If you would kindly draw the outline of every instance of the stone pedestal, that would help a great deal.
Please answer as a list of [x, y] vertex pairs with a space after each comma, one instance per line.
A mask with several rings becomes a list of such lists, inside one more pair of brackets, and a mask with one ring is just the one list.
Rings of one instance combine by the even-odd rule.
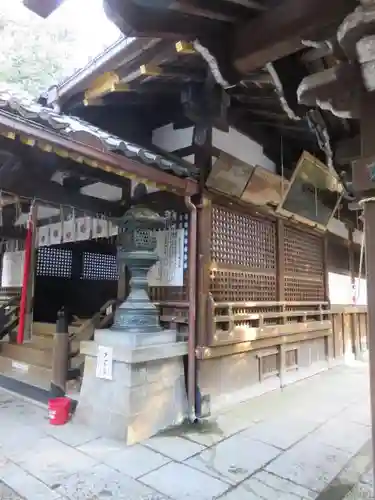
[[[75, 418], [106, 437], [124, 440], [130, 445], [148, 438], [167, 427], [181, 423], [187, 415], [187, 403], [182, 356], [187, 353], [187, 343], [173, 342], [142, 347], [133, 347], [123, 343], [115, 343], [115, 337], [111, 331], [98, 331], [94, 342], [82, 342], [81, 351], [85, 356], [85, 367], [79, 403]], [[113, 350], [113, 380], [108, 380], [96, 378], [96, 369], [98, 345], [110, 346]]]
[[[80, 398], [76, 414], [76, 418], [90, 427], [98, 430], [103, 436], [125, 440], [129, 445], [148, 438], [164, 428], [181, 423], [187, 413], [186, 391], [182, 356], [187, 353], [187, 343], [176, 343], [176, 332], [163, 329], [160, 324], [158, 310], [148, 297], [147, 272], [157, 260], [155, 230], [164, 228], [165, 222], [159, 215], [144, 207], [132, 207], [120, 222], [118, 258], [121, 267], [124, 262], [131, 273], [129, 297], [116, 310], [113, 328], [96, 331], [94, 341], [81, 343], [81, 353], [85, 354], [85, 366]], [[110, 380], [97, 377], [96, 371], [99, 346], [111, 347], [112, 353], [112, 376]]]

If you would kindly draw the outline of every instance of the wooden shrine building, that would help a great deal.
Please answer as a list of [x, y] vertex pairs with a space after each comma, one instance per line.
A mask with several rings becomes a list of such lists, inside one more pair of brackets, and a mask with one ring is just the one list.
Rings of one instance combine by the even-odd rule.
[[[127, 37], [121, 40], [71, 78], [45, 92], [35, 104], [4, 92], [0, 97], [1, 164], [0, 187], [5, 194], [16, 195], [25, 207], [33, 200], [74, 208], [79, 218], [106, 219], [112, 224], [132, 203], [143, 204], [167, 216], [166, 231], [182, 230], [182, 274], [179, 282], [171, 280], [149, 288], [152, 300], [158, 304], [162, 325], [176, 329], [180, 342], [187, 342], [188, 367], [186, 373], [190, 406], [198, 388], [214, 409], [287, 384], [350, 358], [365, 356], [368, 349], [367, 302], [362, 213], [352, 186], [351, 162], [361, 156], [359, 119], [346, 111], [351, 94], [334, 103], [325, 88], [316, 100], [302, 85], [321, 72], [333, 91], [337, 66], [345, 57], [336, 41], [337, 28], [358, 5], [358, 1], [305, 1], [302, 7], [297, 0], [252, 0], [248, 2], [186, 0], [148, 4], [132, 1], [103, 0], [108, 14]], [[92, 339], [93, 329], [105, 324], [107, 314], [101, 314], [99, 323], [88, 320], [87, 329], [71, 324], [79, 340]], [[4, 238], [26, 238], [11, 217], [1, 228]], [[25, 381], [26, 377], [10, 362], [8, 376]], [[348, 70], [343, 77], [348, 89], [356, 76]], [[103, 198], [109, 187], [119, 188], [119, 196]], [[165, 266], [176, 265], [176, 254], [170, 253]], [[126, 295], [126, 278], [119, 291], [119, 297]], [[96, 183], [96, 197], [86, 193]], [[24, 1], [32, 8], [37, 8], [38, 1]], [[12, 346], [12, 356], [20, 349], [25, 346]]]

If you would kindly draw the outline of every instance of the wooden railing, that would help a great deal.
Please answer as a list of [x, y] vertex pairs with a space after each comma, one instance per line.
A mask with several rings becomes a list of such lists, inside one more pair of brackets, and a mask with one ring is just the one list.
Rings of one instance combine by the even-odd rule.
[[75, 340], [80, 341], [90, 340], [93, 338], [95, 330], [96, 329], [106, 328], [114, 319], [115, 309], [118, 302], [117, 299], [112, 299], [107, 301], [93, 317], [86, 320], [77, 327], [70, 335], [70, 339], [71, 341]]
[[324, 337], [326, 339], [328, 356], [330, 349], [330, 343], [329, 338], [332, 334], [332, 324], [327, 302], [215, 302], [209, 297], [207, 308], [207, 341], [205, 346], [200, 346], [197, 351], [198, 356], [202, 358], [216, 356], [220, 356], [290, 344], [294, 344], [304, 340]]
[[155, 304], [159, 309], [160, 313], [160, 317], [159, 317], [161, 325], [165, 328], [171, 329], [175, 329], [177, 334], [177, 340], [186, 340], [188, 335], [188, 315], [189, 303], [185, 301], [164, 301], [160, 302], [156, 302]]
[[0, 288], [0, 339], [2, 339], [8, 334], [11, 342], [15, 341], [15, 337], [14, 332], [19, 322], [20, 296], [20, 288]]

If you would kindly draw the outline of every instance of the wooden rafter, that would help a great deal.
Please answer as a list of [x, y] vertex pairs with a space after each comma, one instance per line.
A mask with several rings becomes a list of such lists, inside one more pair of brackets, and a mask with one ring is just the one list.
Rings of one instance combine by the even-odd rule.
[[267, 64], [296, 51], [302, 47], [301, 40], [307, 38], [317, 30], [341, 20], [356, 7], [357, 2], [352, 0], [306, 0], [302, 2], [298, 0], [285, 0], [279, 6], [238, 27], [235, 36], [233, 58], [233, 63], [236, 69], [242, 74], [246, 74]]

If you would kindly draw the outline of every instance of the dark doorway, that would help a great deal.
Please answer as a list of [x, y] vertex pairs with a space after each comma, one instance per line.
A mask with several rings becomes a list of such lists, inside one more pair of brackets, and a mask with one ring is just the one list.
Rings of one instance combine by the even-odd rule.
[[38, 248], [36, 263], [36, 273], [34, 299], [34, 321], [51, 323], [56, 321], [57, 312], [62, 306], [66, 307], [71, 315], [75, 315], [80, 318], [88, 318], [93, 316], [106, 301], [117, 297], [118, 273], [116, 258], [116, 247], [112, 240], [102, 239], [70, 243]]

